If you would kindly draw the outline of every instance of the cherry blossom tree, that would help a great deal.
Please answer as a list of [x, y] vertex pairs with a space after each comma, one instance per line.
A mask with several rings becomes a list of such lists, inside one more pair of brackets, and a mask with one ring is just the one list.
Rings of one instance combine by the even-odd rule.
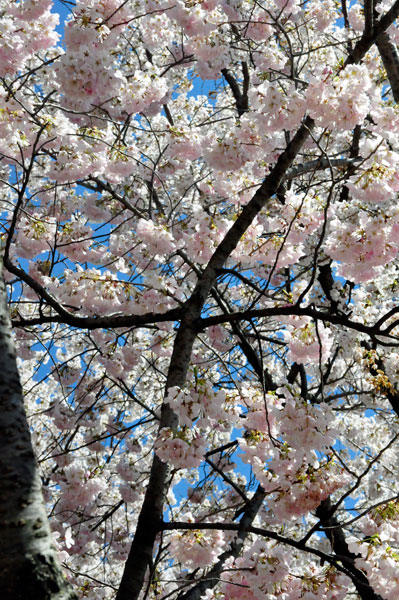
[[399, 1], [267, 0], [62, 0], [70, 14], [61, 28], [52, 0], [0, 0], [0, 187], [3, 277], [0, 287], [0, 465], [1, 597], [7, 600], [145, 600], [397, 600], [399, 593], [399, 203]]

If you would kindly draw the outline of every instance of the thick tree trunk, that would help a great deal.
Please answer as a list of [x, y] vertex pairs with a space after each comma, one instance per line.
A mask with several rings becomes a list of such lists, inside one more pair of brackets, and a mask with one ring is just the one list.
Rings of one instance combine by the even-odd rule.
[[24, 408], [23, 395], [16, 363], [16, 357], [7, 305], [6, 290], [2, 276], [0, 276], [0, 541], [0, 595], [3, 600], [72, 600], [76, 597], [61, 571], [53, 545], [42, 496], [40, 480], [32, 448], [29, 429]]

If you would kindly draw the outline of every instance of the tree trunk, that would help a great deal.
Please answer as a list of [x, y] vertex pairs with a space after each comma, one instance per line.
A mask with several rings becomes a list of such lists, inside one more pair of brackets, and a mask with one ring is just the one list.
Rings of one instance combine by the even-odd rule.
[[24, 406], [23, 394], [16, 362], [16, 356], [7, 304], [6, 289], [2, 276], [0, 276], [0, 540], [0, 595], [3, 600], [72, 600], [76, 597], [61, 571], [53, 544], [42, 495], [40, 479], [33, 452]]

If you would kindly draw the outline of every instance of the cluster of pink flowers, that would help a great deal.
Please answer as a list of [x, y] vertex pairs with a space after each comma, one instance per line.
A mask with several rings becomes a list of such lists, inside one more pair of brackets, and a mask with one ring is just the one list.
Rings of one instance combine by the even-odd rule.
[[50, 48], [59, 41], [59, 34], [55, 33], [55, 28], [59, 21], [58, 15], [50, 12], [53, 4], [51, 0], [27, 0], [17, 4], [10, 0], [2, 0], [0, 6], [1, 15], [0, 20], [0, 37], [1, 41], [0, 52], [0, 76], [14, 75], [19, 69], [23, 68], [28, 60], [38, 51]]
[[[169, 539], [170, 542], [169, 551], [172, 557], [176, 560], [183, 563], [186, 568], [202, 568], [212, 564], [217, 557], [222, 552], [225, 541], [223, 532], [219, 531], [212, 531], [206, 532], [200, 529], [196, 529], [172, 534]], [[185, 515], [185, 520], [195, 522], [192, 516], [189, 513]]]
[[278, 396], [268, 394], [265, 398], [266, 410], [259, 399], [249, 412], [244, 422], [247, 433], [239, 442], [242, 460], [250, 465], [264, 489], [272, 494], [269, 498], [268, 505], [279, 519], [288, 519], [301, 516], [316, 508], [320, 502], [336, 490], [347, 484], [350, 480], [341, 467], [329, 459], [330, 448], [334, 443], [337, 432], [330, 427], [330, 411], [326, 404], [322, 409], [316, 409], [291, 395], [288, 390], [280, 390]]
[[225, 575], [224, 592], [229, 600], [263, 600], [266, 596], [280, 600], [294, 600], [323, 598], [323, 600], [341, 600], [345, 598], [348, 586], [348, 581], [346, 577], [332, 570], [326, 574], [324, 568], [313, 564], [311, 568], [304, 569], [298, 564], [294, 552], [287, 548], [283, 548], [272, 541], [259, 540], [249, 545], [242, 557], [234, 561]]
[[296, 263], [307, 252], [307, 243], [311, 235], [320, 228], [324, 220], [322, 207], [317, 197], [287, 192], [284, 208], [278, 207], [277, 203], [271, 201], [269, 215], [260, 215], [248, 229], [245, 236], [232, 256], [249, 267], [260, 263], [280, 269]]
[[154, 449], [158, 456], [162, 461], [172, 465], [175, 469], [188, 469], [197, 467], [202, 463], [207, 446], [207, 442], [200, 433], [195, 430], [185, 428], [179, 431], [175, 431], [170, 428], [162, 428], [155, 443]]
[[398, 523], [399, 518], [397, 500], [386, 503], [359, 521], [359, 528], [362, 534], [362, 538], [351, 536], [348, 540], [349, 550], [359, 557], [355, 559], [356, 566], [365, 572], [371, 584], [378, 594], [385, 600], [395, 600], [399, 591], [398, 565], [399, 561], [397, 548], [399, 544]]
[[287, 328], [284, 333], [288, 342], [289, 356], [290, 360], [299, 364], [305, 364], [312, 361], [315, 364], [324, 362], [329, 358], [333, 343], [333, 339], [328, 328], [322, 324], [316, 324], [308, 318], [290, 318], [287, 324]]
[[337, 261], [337, 274], [357, 283], [371, 280], [381, 272], [382, 268], [395, 258], [397, 254], [397, 246], [396, 242], [399, 231], [398, 215], [387, 224], [384, 216], [372, 217], [365, 212], [358, 212], [348, 207], [346, 220], [335, 219], [331, 220], [330, 225], [331, 232], [325, 244], [325, 248], [330, 257]]
[[358, 124], [362, 123], [369, 111], [371, 102], [370, 97], [373, 91], [372, 86], [367, 68], [362, 65], [354, 65], [349, 68], [342, 70], [335, 76], [330, 72], [312, 77], [306, 92], [306, 104], [310, 114], [320, 126], [338, 130], [351, 130]]
[[195, 423], [195, 427], [229, 428], [238, 418], [239, 410], [236, 404], [237, 393], [224, 389], [215, 389], [210, 381], [203, 379], [194, 383], [191, 388], [182, 390], [177, 387], [169, 388], [166, 401], [179, 416], [180, 423], [184, 426], [190, 427]]
[[94, 500], [100, 493], [106, 489], [106, 483], [102, 477], [96, 476], [91, 473], [84, 470], [84, 467], [72, 464], [65, 467], [58, 478], [60, 487], [63, 493], [58, 506], [58, 511], [72, 511], [79, 506], [85, 506]]
[[36, 213], [29, 215], [24, 215], [19, 223], [18, 238], [15, 251], [17, 255], [23, 258], [29, 258], [33, 255], [37, 256], [47, 251], [53, 245], [57, 227], [55, 219], [51, 217], [43, 217], [43, 215]]

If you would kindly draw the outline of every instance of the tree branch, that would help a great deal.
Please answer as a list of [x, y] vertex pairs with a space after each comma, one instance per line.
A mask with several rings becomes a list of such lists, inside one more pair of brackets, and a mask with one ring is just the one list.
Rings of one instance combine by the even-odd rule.
[[365, 31], [361, 39], [358, 41], [353, 50], [344, 63], [344, 68], [349, 65], [358, 63], [364, 56], [377, 40], [388, 28], [395, 20], [399, 15], [399, 0], [397, 0], [392, 6], [388, 12], [376, 22], [374, 24], [372, 35], [368, 35]]
[[249, 502], [237, 527], [238, 534], [236, 539], [230, 544], [230, 548], [219, 556], [217, 561], [207, 574], [206, 578], [201, 581], [183, 595], [179, 596], [179, 600], [199, 600], [205, 593], [209, 589], [213, 589], [220, 579], [220, 574], [222, 573], [225, 562], [230, 558], [238, 558], [249, 530], [248, 529], [251, 525], [261, 506], [265, 496], [263, 488], [259, 486], [250, 502]]
[[236, 79], [230, 72], [228, 69], [222, 69], [221, 71], [229, 86], [231, 90], [234, 97], [237, 111], [239, 118], [243, 114], [248, 111], [248, 98], [249, 76], [248, 69], [246, 63], [242, 63], [243, 65], [244, 80], [243, 85], [243, 92], [241, 92], [240, 88]]
[[382, 600], [381, 596], [375, 593], [371, 587], [367, 578], [362, 571], [355, 566], [355, 559], [358, 557], [350, 551], [346, 541], [344, 533], [338, 521], [334, 515], [334, 507], [331, 502], [329, 497], [322, 501], [316, 510], [316, 514], [324, 528], [325, 533], [330, 542], [332, 550], [346, 568], [353, 576], [352, 580], [361, 599], [362, 600]]
[[303, 308], [297, 305], [285, 306], [234, 312], [228, 315], [224, 314], [198, 319], [196, 326], [199, 331], [211, 326], [239, 320], [249, 320], [265, 317], [290, 315], [299, 316], [307, 316], [320, 321], [344, 326], [357, 331], [367, 334], [374, 339], [378, 336], [387, 337], [393, 340], [392, 346], [399, 344], [399, 338], [391, 335], [384, 330], [380, 330], [377, 324], [370, 326], [359, 323], [350, 319], [345, 315], [325, 311], [321, 311], [309, 306]]
[[49, 323], [61, 323], [69, 325], [73, 327], [92, 330], [102, 328], [139, 327], [158, 322], [173, 321], [178, 321], [181, 315], [182, 308], [171, 309], [163, 313], [146, 313], [142, 315], [111, 315], [104, 317], [80, 317], [68, 311], [40, 284], [28, 274], [20, 268], [13, 265], [9, 259], [5, 259], [4, 264], [8, 271], [17, 276], [34, 290], [39, 297], [46, 301], [49, 306], [54, 309], [57, 315], [41, 315], [43, 316], [28, 319], [21, 317], [14, 319], [12, 323], [14, 327], [23, 327]]
[[387, 75], [395, 102], [399, 102], [399, 57], [395, 45], [390, 41], [389, 36], [385, 31], [379, 37], [376, 42], [377, 47], [387, 74]]
[[374, 28], [374, 0], [364, 0], [364, 14], [365, 20], [364, 35], [370, 38], [373, 34]]
[[353, 158], [331, 159], [327, 157], [319, 157], [321, 158], [302, 164], [298, 164], [288, 170], [283, 180], [289, 180], [304, 174], [318, 170], [328, 169], [332, 167], [340, 168], [349, 166], [354, 167], [357, 163], [362, 161], [364, 159], [358, 158]]
[[[335, 557], [320, 550], [304, 545], [300, 542], [280, 535], [273, 531], [251, 526], [246, 526], [246, 533], [253, 533], [262, 537], [269, 538], [283, 544], [304, 552], [312, 554], [320, 558], [322, 562], [327, 562], [350, 578], [356, 586], [365, 591], [372, 591], [368, 583], [357, 579], [356, 575], [347, 568], [347, 566], [342, 564], [342, 556]], [[233, 531], [240, 531], [241, 524], [229, 523], [213, 523], [171, 522], [163, 522], [161, 526], [163, 530], [210, 530]], [[200, 596], [196, 596], [190, 597], [187, 593], [178, 600], [199, 600]], [[370, 596], [370, 600], [381, 600], [379, 596]], [[212, 588], [218, 582], [216, 581]], [[222, 560], [226, 561], [227, 557]]]

